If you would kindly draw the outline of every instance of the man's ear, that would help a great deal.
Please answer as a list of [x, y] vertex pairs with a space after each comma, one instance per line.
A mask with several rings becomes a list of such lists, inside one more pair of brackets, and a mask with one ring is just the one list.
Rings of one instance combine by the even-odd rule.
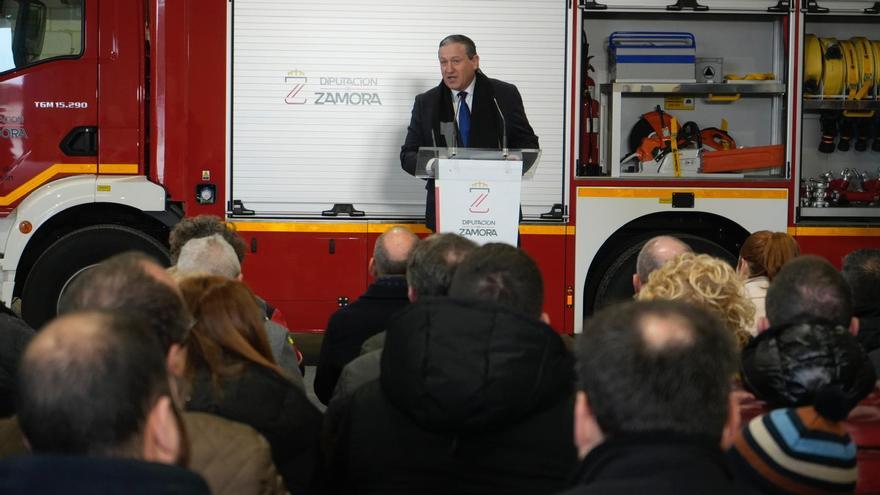
[[635, 272], [632, 277], [632, 283], [634, 291], [636, 294], [640, 291], [641, 287], [641, 281], [639, 275]]
[[417, 299], [417, 294], [415, 290], [412, 286], [408, 286], [407, 291], [408, 300], [411, 302], [415, 302]]
[[374, 259], [375, 258], [371, 257], [368, 263], [368, 271], [371, 277], [375, 278], [379, 278], [378, 277], [375, 271], [375, 264]]
[[765, 331], [769, 328], [770, 328], [770, 323], [766, 316], [763, 316], [758, 319], [757, 325], [757, 329], [759, 334]]
[[243, 281], [243, 272], [239, 272], [237, 276], [236, 275], [235, 280], [239, 281]]
[[731, 390], [728, 396], [728, 411], [726, 420], [722, 431], [720, 447], [724, 451], [728, 450], [733, 444], [734, 440], [740, 429], [741, 423], [739, 399], [741, 394]]
[[177, 464], [182, 450], [182, 433], [174, 413], [171, 398], [167, 396], [161, 396], [155, 403], [149, 411], [144, 429], [143, 450], [143, 458], [147, 461], [169, 464]]
[[859, 332], [860, 328], [860, 319], [854, 316], [851, 319], [849, 329], [850, 333], [854, 336], [857, 336]]
[[183, 345], [176, 343], [172, 343], [169, 349], [166, 358], [166, 365], [168, 372], [177, 377], [183, 376], [186, 368], [186, 349]]
[[544, 323], [548, 325], [552, 324], [549, 316], [548, 313], [544, 312], [543, 311], [540, 317], [540, 320]]
[[574, 410], [574, 442], [577, 449], [579, 458], [583, 458], [594, 448], [604, 441], [604, 436], [592, 412], [586, 392], [578, 391], [576, 395]]

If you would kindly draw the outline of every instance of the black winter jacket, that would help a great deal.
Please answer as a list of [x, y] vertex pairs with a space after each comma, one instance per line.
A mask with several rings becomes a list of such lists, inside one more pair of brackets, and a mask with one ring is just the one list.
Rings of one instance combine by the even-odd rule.
[[855, 314], [859, 320], [859, 331], [857, 338], [863, 348], [868, 354], [875, 368], [875, 372], [880, 373], [880, 308], [863, 308], [856, 310]]
[[209, 413], [249, 425], [261, 433], [268, 441], [271, 447], [273, 460], [291, 493], [307, 493], [315, 488], [319, 442], [322, 423], [322, 415], [299, 387], [270, 370], [257, 365], [249, 365], [243, 374], [223, 381], [220, 389], [216, 391], [207, 372], [201, 371], [196, 374], [187, 406], [188, 410]]
[[35, 333], [24, 321], [16, 317], [0, 303], [0, 417], [12, 416], [15, 412], [14, 392], [17, 370], [21, 358], [27, 345]]
[[327, 404], [331, 399], [337, 382], [344, 366], [357, 357], [365, 340], [386, 329], [388, 322], [395, 313], [409, 304], [406, 279], [401, 276], [390, 276], [377, 279], [368, 287], [367, 291], [351, 304], [336, 311], [329, 320], [323, 338], [314, 381], [314, 392], [322, 403]]
[[577, 474], [577, 486], [563, 495], [629, 495], [633, 494], [676, 495], [708, 494], [721, 495], [738, 493], [732, 473], [717, 443], [706, 439], [691, 438], [663, 432], [648, 432], [643, 434], [607, 440], [592, 450], [583, 461]]
[[330, 457], [338, 493], [457, 493], [549, 493], [563, 488], [577, 461], [572, 439], [573, 360], [560, 339], [550, 327], [537, 320], [484, 302], [468, 302], [445, 299], [421, 300], [400, 312], [392, 321], [385, 340], [380, 379], [358, 388], [350, 398], [331, 405], [342, 409], [340, 415], [328, 410], [328, 417], [339, 418], [340, 424], [330, 428], [332, 441]]
[[821, 323], [805, 323], [771, 328], [757, 336], [742, 351], [742, 377], [745, 387], [773, 408], [802, 406], [812, 404], [816, 391], [827, 385], [838, 386], [847, 400], [850, 409], [873, 390], [876, 378], [873, 366], [858, 342], [845, 327]]

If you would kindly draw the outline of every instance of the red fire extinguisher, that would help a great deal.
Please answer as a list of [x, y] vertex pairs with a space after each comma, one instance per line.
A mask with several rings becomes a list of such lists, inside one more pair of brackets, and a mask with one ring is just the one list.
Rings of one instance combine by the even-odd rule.
[[582, 37], [583, 54], [582, 75], [582, 99], [580, 121], [581, 119], [580, 146], [579, 154], [580, 164], [579, 175], [588, 176], [594, 176], [601, 175], [601, 169], [599, 165], [599, 118], [600, 106], [595, 93], [596, 87], [595, 82], [589, 73], [595, 71], [590, 61], [593, 57], [588, 55], [588, 46], [585, 33]]

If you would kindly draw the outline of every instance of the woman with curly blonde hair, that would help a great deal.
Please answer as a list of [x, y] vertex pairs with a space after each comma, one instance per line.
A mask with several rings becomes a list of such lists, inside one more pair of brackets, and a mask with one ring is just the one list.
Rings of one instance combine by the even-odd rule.
[[671, 260], [651, 274], [636, 296], [637, 300], [652, 300], [656, 299], [681, 300], [703, 307], [716, 315], [734, 335], [741, 349], [751, 338], [750, 331], [754, 325], [755, 307], [746, 294], [743, 280], [729, 264], [717, 258], [703, 254], [684, 253]]

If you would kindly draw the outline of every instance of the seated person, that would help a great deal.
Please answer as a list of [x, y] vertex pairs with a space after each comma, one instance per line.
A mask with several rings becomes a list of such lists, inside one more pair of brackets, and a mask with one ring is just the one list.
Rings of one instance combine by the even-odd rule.
[[295, 385], [274, 361], [263, 327], [263, 317], [251, 291], [243, 283], [218, 276], [190, 277], [180, 281], [180, 287], [186, 304], [195, 320], [187, 345], [186, 374], [192, 382], [186, 408], [191, 411], [207, 412], [250, 425], [266, 437], [271, 447], [273, 460], [291, 492], [296, 493], [308, 492], [314, 481], [317, 446], [322, 421], [321, 414], [308, 399], [303, 390]]
[[760, 324], [761, 333], [741, 351], [741, 375], [744, 387], [774, 408], [810, 405], [821, 387], [825, 385], [834, 385], [842, 394], [846, 406], [849, 410], [874, 389], [876, 377], [872, 364], [853, 335], [858, 329], [858, 320], [853, 318], [850, 290], [840, 274], [825, 259], [815, 256], [801, 256], [787, 263], [771, 283], [766, 300], [767, 315]]
[[747, 298], [743, 282], [730, 265], [722, 260], [703, 254], [684, 253], [674, 258], [651, 273], [648, 279], [636, 296], [637, 300], [643, 301], [660, 299], [671, 300], [679, 300], [700, 306], [716, 315], [735, 338], [739, 347], [743, 347], [751, 337], [750, 330], [754, 323], [754, 305]]
[[745, 492], [757, 494], [854, 493], [858, 476], [857, 449], [842, 423], [851, 409], [851, 404], [835, 386], [823, 386], [815, 393], [810, 405], [777, 409], [751, 420], [735, 438], [729, 457], [740, 483], [747, 488]]
[[736, 271], [745, 279], [745, 286], [749, 297], [756, 309], [755, 326], [749, 331], [753, 336], [757, 334], [757, 323], [760, 318], [765, 316], [765, 301], [766, 293], [770, 283], [783, 265], [800, 254], [799, 246], [796, 240], [785, 232], [773, 232], [764, 230], [753, 233], [746, 239], [741, 248]]
[[858, 339], [874, 364], [876, 370], [880, 371], [880, 249], [859, 249], [844, 257], [841, 273], [851, 289], [853, 298], [853, 307], [854, 316], [858, 318], [859, 326]]
[[[216, 234], [206, 237], [201, 237], [190, 240], [180, 249], [176, 265], [172, 268], [174, 278], [180, 279], [194, 275], [214, 275], [242, 281], [241, 265], [232, 246], [221, 236]], [[288, 329], [271, 320], [266, 319], [263, 323], [274, 359], [295, 383], [304, 388], [302, 380], [302, 372], [299, 366], [301, 360], [291, 342]]]
[[118, 493], [153, 494], [209, 494], [208, 487], [199, 475], [177, 466], [186, 464], [186, 435], [175, 407], [165, 362], [155, 335], [138, 319], [118, 313], [84, 312], [63, 316], [51, 322], [31, 341], [22, 360], [18, 385], [18, 416], [24, 436], [35, 456], [10, 459], [0, 462], [0, 489], [5, 493]]
[[575, 477], [577, 486], [565, 495], [612, 494], [649, 494], [653, 495], [708, 494], [736, 494], [733, 478], [724, 461], [722, 448], [726, 448], [737, 428], [739, 418], [729, 379], [736, 367], [736, 353], [733, 337], [711, 313], [702, 308], [679, 301], [657, 301], [632, 302], [606, 308], [587, 321], [576, 343], [578, 384], [574, 413], [574, 437], [582, 463]]
[[380, 378], [356, 389], [348, 398], [332, 402], [326, 416], [339, 425], [328, 422], [326, 443], [333, 493], [409, 494], [490, 493], [519, 494], [548, 493], [562, 488], [577, 460], [571, 444], [573, 361], [562, 340], [547, 323], [549, 317], [543, 312], [543, 283], [537, 265], [522, 251], [504, 244], [488, 244], [468, 253], [455, 271], [448, 297], [420, 298], [395, 316], [389, 325], [382, 354]]
[[362, 345], [367, 339], [386, 330], [389, 321], [393, 315], [409, 303], [405, 273], [408, 259], [413, 248], [419, 241], [418, 237], [405, 227], [397, 226], [390, 229], [379, 236], [375, 242], [373, 256], [370, 260], [368, 269], [374, 280], [363, 294], [354, 302], [337, 310], [329, 319], [322, 341], [314, 382], [314, 393], [322, 403], [328, 404], [344, 367], [358, 356]]

